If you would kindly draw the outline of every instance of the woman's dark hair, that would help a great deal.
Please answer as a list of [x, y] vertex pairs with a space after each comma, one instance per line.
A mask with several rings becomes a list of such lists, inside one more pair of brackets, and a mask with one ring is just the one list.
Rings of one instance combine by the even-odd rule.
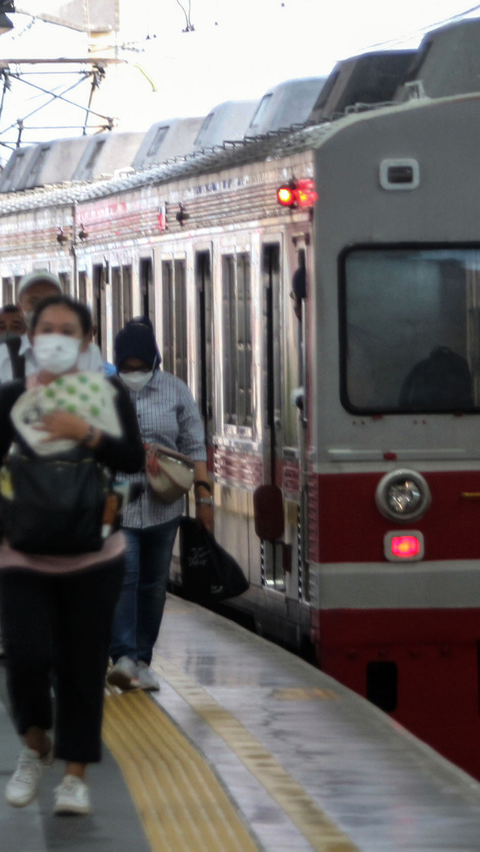
[[90, 309], [85, 304], [65, 295], [58, 294], [50, 296], [41, 301], [34, 310], [30, 326], [32, 332], [34, 332], [40, 317], [44, 310], [50, 306], [59, 305], [63, 306], [75, 313], [79, 319], [82, 329], [83, 335], [88, 335], [92, 333], [92, 319]]

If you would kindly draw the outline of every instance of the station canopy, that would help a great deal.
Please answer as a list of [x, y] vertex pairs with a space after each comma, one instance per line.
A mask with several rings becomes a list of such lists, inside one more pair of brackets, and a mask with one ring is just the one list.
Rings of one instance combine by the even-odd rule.
[[58, 0], [15, 0], [15, 12], [26, 14], [46, 21], [89, 33], [99, 33], [119, 30], [120, 22], [120, 15], [119, 10], [120, 0], [69, 0], [62, 2]]

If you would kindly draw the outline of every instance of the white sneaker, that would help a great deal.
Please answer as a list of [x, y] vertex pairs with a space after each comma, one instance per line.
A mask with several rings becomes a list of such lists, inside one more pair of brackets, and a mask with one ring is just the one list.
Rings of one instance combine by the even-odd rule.
[[107, 674], [107, 682], [111, 685], [117, 686], [121, 689], [128, 689], [137, 688], [140, 686], [136, 662], [126, 656], [121, 656]]
[[140, 688], [141, 688], [147, 691], [156, 691], [160, 689], [160, 682], [155, 672], [143, 661], [138, 661], [138, 676]]
[[79, 778], [73, 775], [65, 775], [61, 784], [55, 788], [55, 797], [54, 814], [89, 814], [91, 810], [89, 791], [86, 783]]
[[33, 801], [38, 794], [40, 781], [44, 768], [52, 763], [53, 758], [51, 752], [46, 756], [42, 758], [37, 751], [30, 749], [25, 746], [20, 753], [15, 771], [6, 786], [6, 800], [8, 804], [14, 807], [25, 807]]

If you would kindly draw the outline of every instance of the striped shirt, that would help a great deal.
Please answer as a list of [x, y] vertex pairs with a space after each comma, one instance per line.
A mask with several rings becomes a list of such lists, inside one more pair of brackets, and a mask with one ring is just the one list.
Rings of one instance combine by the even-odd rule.
[[[171, 373], [156, 370], [152, 378], [143, 389], [137, 392], [129, 390], [129, 395], [136, 410], [143, 443], [157, 443], [182, 453], [195, 461], [206, 461], [206, 453], [203, 426], [197, 406], [187, 385]], [[146, 473], [138, 474], [121, 475], [122, 481], [128, 480], [137, 482], [141, 480], [145, 487], [143, 494], [126, 508], [123, 520], [123, 527], [137, 529], [164, 523], [182, 514], [185, 500], [181, 498], [173, 503], [163, 503], [148, 486]]]

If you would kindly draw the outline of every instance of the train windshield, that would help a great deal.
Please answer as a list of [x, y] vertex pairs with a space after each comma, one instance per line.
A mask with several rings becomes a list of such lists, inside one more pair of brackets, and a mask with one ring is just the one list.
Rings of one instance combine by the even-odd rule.
[[457, 246], [448, 247], [358, 247], [347, 250], [342, 256], [342, 314], [343, 336], [342, 359], [342, 403], [348, 410], [361, 413], [444, 412], [480, 411], [480, 246]]

